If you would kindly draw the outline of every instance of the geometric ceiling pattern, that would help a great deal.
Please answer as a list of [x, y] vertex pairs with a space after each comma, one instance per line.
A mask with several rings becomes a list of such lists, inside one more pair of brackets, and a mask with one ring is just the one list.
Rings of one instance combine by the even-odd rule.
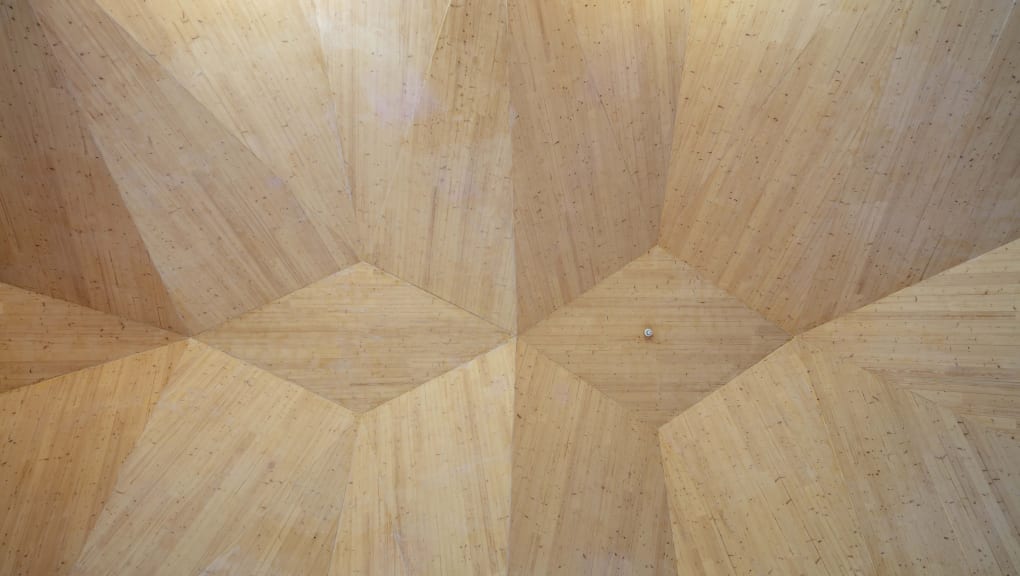
[[0, 327], [0, 574], [357, 574], [1016, 573], [1020, 568], [1020, 150], [1020, 16], [1011, 0], [907, 2], [540, 1], [188, 0], [0, 0]]

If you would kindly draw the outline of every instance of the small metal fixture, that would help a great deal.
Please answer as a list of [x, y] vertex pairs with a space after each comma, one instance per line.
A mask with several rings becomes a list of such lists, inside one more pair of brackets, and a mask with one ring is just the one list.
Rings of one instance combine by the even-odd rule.
[[652, 337], [654, 333], [652, 329], [650, 328], [645, 328], [643, 332], [643, 334], [646, 338], [650, 338]]

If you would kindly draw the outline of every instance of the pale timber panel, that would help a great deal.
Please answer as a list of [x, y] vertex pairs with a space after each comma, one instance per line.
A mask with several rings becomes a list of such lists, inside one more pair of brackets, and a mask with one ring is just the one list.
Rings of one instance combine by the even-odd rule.
[[[615, 60], [593, 72], [591, 59], [605, 53], [598, 46], [598, 20], [607, 15], [585, 17], [581, 25], [574, 21], [571, 11], [559, 1], [510, 0], [510, 95], [511, 99], [516, 253], [519, 329], [526, 329], [656, 244], [664, 190], [649, 183], [656, 175], [644, 173], [645, 162], [630, 166], [627, 160], [660, 154], [653, 141], [662, 137], [661, 123], [669, 123], [660, 106], [640, 108], [655, 91], [669, 87], [657, 71], [674, 63], [657, 61], [669, 56], [664, 49], [642, 56], [649, 69], [613, 75], [621, 65]], [[645, 95], [630, 103], [613, 87], [630, 81], [631, 74], [638, 76]], [[648, 28], [620, 32], [645, 37], [666, 32], [650, 23]], [[640, 9], [627, 3], [614, 8], [621, 13]], [[651, 114], [650, 120], [631, 120], [630, 115]], [[643, 17], [646, 12], [635, 12], [622, 18]], [[632, 52], [629, 48], [619, 55], [624, 59]], [[644, 129], [654, 125], [654, 133], [646, 134]], [[583, 28], [583, 43], [577, 27]], [[665, 47], [666, 39], [655, 42]]]
[[363, 415], [360, 425], [331, 572], [336, 576], [386, 574], [506, 574], [511, 488], [511, 441], [515, 355], [515, 344], [509, 343]]
[[0, 77], [0, 281], [135, 320], [181, 331], [181, 323], [109, 172], [49, 50], [49, 44], [27, 0], [14, 0], [0, 4], [0, 68], [6, 72]]
[[146, 325], [6, 285], [0, 283], [0, 393], [153, 348], [157, 348], [182, 338], [177, 335]]
[[118, 470], [134, 446], [170, 374], [171, 365], [183, 350], [183, 341], [0, 395], [0, 573], [10, 576], [64, 576], [70, 572], [114, 484]]
[[[787, 334], [733, 297], [705, 281], [688, 266], [658, 247], [609, 277], [525, 333], [522, 338], [545, 355], [629, 409], [638, 418], [658, 427], [761, 359], [790, 339]], [[644, 328], [653, 328], [653, 338], [644, 338]]]
[[157, 575], [201, 574], [324, 574], [327, 568], [341, 510], [357, 419], [352, 413], [297, 386], [191, 340], [136, 447], [122, 468], [116, 485], [72, 573], [92, 575], [146, 574]]
[[451, 4], [435, 45], [435, 49], [422, 82], [422, 101], [408, 127], [408, 135], [400, 147], [384, 186], [358, 190], [366, 238], [366, 260], [508, 330], [515, 326], [515, 293], [510, 155], [509, 93], [507, 83], [506, 3], [483, 0], [470, 0]]
[[835, 355], [832, 350], [813, 347], [796, 341], [784, 347], [665, 426], [660, 430], [680, 571], [728, 574], [805, 573], [1003, 574], [1016, 572], [1020, 558], [1020, 542], [1013, 520], [993, 492], [993, 481], [955, 414], [909, 391], [898, 388]]
[[625, 409], [540, 353], [535, 348], [519, 340], [515, 407], [512, 506], [510, 530], [510, 574], [590, 574], [676, 574], [663, 473], [655, 430], [633, 420]]
[[97, 0], [104, 9], [226, 128], [282, 179], [340, 268], [356, 262], [357, 232], [354, 210], [341, 151], [336, 111], [324, 65], [317, 27], [312, 27], [292, 1], [235, 2], [228, 0], [182, 0], [174, 2], [138, 2], [131, 0]]
[[362, 262], [198, 337], [205, 342], [307, 388], [356, 412], [363, 412], [403, 393], [493, 348], [509, 337], [507, 333], [473, 315]]
[[331, 274], [339, 268], [296, 197], [281, 177], [271, 171], [203, 106], [91, 0], [43, 1], [34, 4], [46, 29], [55, 54], [89, 118], [92, 131], [169, 292], [189, 332], [196, 333]]
[[671, 169], [663, 216], [661, 244], [720, 286], [793, 334], [811, 328], [1020, 236], [1020, 135], [1016, 121], [1020, 93], [1015, 80], [1020, 67], [1020, 15], [1011, 0], [926, 2], [858, 0], [835, 2], [757, 0], [737, 3], [692, 2]]

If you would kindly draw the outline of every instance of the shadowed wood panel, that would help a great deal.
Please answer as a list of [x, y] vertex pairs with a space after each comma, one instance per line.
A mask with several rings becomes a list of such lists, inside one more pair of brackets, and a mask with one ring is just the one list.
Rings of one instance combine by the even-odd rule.
[[180, 331], [181, 323], [109, 172], [50, 53], [46, 39], [27, 0], [14, 0], [0, 4], [0, 68], [6, 72], [0, 78], [0, 281], [146, 323]]
[[[656, 242], [664, 192], [646, 162], [662, 164], [662, 126], [673, 120], [662, 104], [643, 108], [650, 100], [669, 102], [670, 83], [661, 76], [668, 67], [680, 65], [670, 61], [669, 38], [651, 38], [675, 28], [662, 20], [680, 14], [676, 9], [657, 13], [642, 3], [599, 7], [598, 11], [576, 16], [559, 1], [515, 0], [510, 1], [510, 91], [512, 111], [513, 168], [519, 329], [523, 331], [653, 246]], [[643, 26], [619, 31], [603, 45], [599, 23], [612, 13], [626, 20], [651, 19]], [[627, 45], [627, 33], [654, 46], [654, 51], [640, 56], [641, 63], [628, 70], [626, 63], [639, 49]], [[611, 52], [617, 58], [590, 61]]]
[[1020, 565], [1020, 540], [1015, 521], [993, 491], [994, 482], [957, 415], [907, 390], [900, 389], [823, 349], [797, 342], [787, 345], [668, 424], [660, 431], [680, 570], [698, 573], [832, 573], [977, 574], [1014, 573]]
[[462, 310], [363, 262], [201, 335], [201, 340], [303, 386], [356, 412], [363, 412], [445, 372], [496, 346], [509, 337], [505, 332]]
[[518, 342], [517, 386], [515, 404], [510, 563], [510, 574], [655, 574], [676, 575], [662, 467], [654, 429], [634, 422], [627, 411], [523, 342]]
[[339, 269], [302, 207], [283, 179], [269, 170], [209, 112], [91, 0], [64, 2], [45, 0], [34, 4], [54, 46], [54, 51], [90, 120], [91, 129], [157, 266], [187, 329], [193, 334], [331, 274]]
[[254, 3], [219, 0], [182, 0], [175, 2], [140, 2], [125, 0], [97, 0], [102, 7], [225, 127], [282, 179], [340, 268], [356, 262], [357, 232], [354, 211], [340, 148], [338, 120], [323, 62], [317, 27], [311, 26], [291, 1], [271, 0]]
[[804, 334], [804, 341], [830, 345], [840, 355], [898, 385], [907, 386], [928, 398], [963, 414], [1014, 419], [1020, 418], [1020, 254], [1020, 241], [1015, 241]]
[[510, 507], [511, 441], [515, 347], [511, 342], [365, 414], [361, 420], [331, 573], [338, 576], [378, 574], [505, 574]]
[[[658, 427], [789, 340], [783, 331], [729, 295], [701, 279], [692, 269], [658, 247], [634, 261], [523, 334], [523, 340], [630, 410], [638, 418]], [[645, 338], [642, 331], [647, 327], [653, 328], [653, 338]]]
[[182, 342], [9, 392], [0, 395], [0, 568], [0, 572], [8, 576], [33, 575], [63, 576], [69, 573], [113, 486], [119, 468], [134, 446], [170, 374], [172, 364], [185, 347]]
[[8, 285], [0, 284], [0, 393], [31, 384], [180, 340], [180, 336], [152, 327], [66, 302], [25, 291]]
[[1020, 14], [1011, 0], [924, 2], [831, 2], [758, 0], [738, 3], [699, 2], [692, 5], [670, 180], [663, 217], [661, 244], [717, 284], [793, 334], [804, 331], [1020, 236], [1020, 132], [1016, 128], [1020, 91], [1015, 80], [1020, 68]]
[[515, 326], [515, 304], [511, 186], [510, 177], [509, 94], [507, 84], [506, 4], [483, 0], [470, 0], [450, 5], [423, 81], [420, 100], [385, 186], [358, 190], [367, 246], [366, 259], [377, 266], [466, 309], [508, 330]]
[[253, 574], [322, 574], [326, 572], [344, 498], [344, 490], [357, 426], [354, 414], [305, 390], [191, 340], [136, 447], [123, 466], [116, 485], [76, 565], [74, 573], [94, 575], [133, 574], [168, 575], [210, 573]]

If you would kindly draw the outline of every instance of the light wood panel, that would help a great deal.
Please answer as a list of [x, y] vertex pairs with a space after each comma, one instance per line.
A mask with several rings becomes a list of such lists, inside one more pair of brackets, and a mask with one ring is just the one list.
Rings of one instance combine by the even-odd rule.
[[152, 327], [6, 285], [0, 283], [0, 393], [157, 347], [182, 339], [177, 335]]
[[505, 574], [506, 569], [511, 490], [511, 439], [515, 358], [515, 344], [508, 343], [362, 416], [331, 572], [338, 576], [374, 574]]
[[251, 574], [324, 574], [327, 569], [341, 508], [357, 426], [354, 414], [305, 390], [197, 342], [190, 340], [137, 446], [122, 468], [115, 487], [75, 567], [74, 574], [138, 574], [167, 575], [210, 573]]
[[[680, 29], [680, 11], [663, 3], [570, 3], [570, 8], [560, 1], [516, 0], [510, 1], [510, 90], [512, 110], [513, 170], [519, 328], [523, 331], [656, 244], [663, 197], [661, 174], [666, 155], [663, 125], [670, 126], [673, 83], [669, 74], [680, 66], [673, 33]], [[608, 31], [604, 24], [608, 19], [632, 23]]]
[[[515, 292], [510, 165], [509, 96], [507, 83], [506, 4], [482, 0], [450, 3], [422, 82], [421, 95], [408, 120], [407, 132], [384, 184], [358, 189], [367, 246], [365, 259], [403, 279], [424, 288], [508, 330], [515, 326]], [[384, 25], [397, 26], [397, 20]]]
[[795, 340], [662, 428], [661, 434], [679, 570], [697, 573], [802, 573], [1003, 574], [1016, 572], [1020, 564], [1020, 537], [1017, 521], [992, 490], [996, 482], [956, 414], [909, 391], [897, 387], [823, 349]]
[[27, 0], [12, 0], [0, 6], [0, 69], [5, 70], [0, 83], [0, 280], [57, 298], [166, 328], [181, 329], [180, 322], [157, 272], [81, 115], [48, 49], [48, 43]]
[[[629, 409], [638, 418], [658, 427], [782, 345], [790, 338], [782, 330], [728, 294], [701, 279], [692, 269], [658, 247], [631, 263], [526, 332], [522, 338], [544, 354]], [[645, 327], [653, 328], [653, 338], [644, 338]]]
[[960, 413], [974, 416], [1017, 420], [1020, 416], [1020, 271], [1020, 241], [1015, 241], [804, 334], [805, 341], [832, 345], [838, 354], [898, 385], [906, 386], [932, 400], [950, 407]]
[[507, 333], [464, 311], [363, 262], [199, 336], [201, 340], [303, 386], [356, 412], [363, 412], [403, 393], [493, 348], [509, 337]]
[[629, 412], [523, 342], [519, 340], [515, 407], [510, 562], [510, 574], [676, 574], [666, 501], [664, 478], [654, 429], [633, 421]]
[[63, 576], [69, 573], [113, 486], [119, 468], [134, 446], [170, 374], [172, 363], [183, 350], [184, 342], [149, 351], [0, 395], [0, 552], [0, 572], [8, 576], [39, 575]]
[[276, 175], [281, 178], [339, 267], [356, 262], [357, 226], [339, 141], [338, 119], [324, 65], [317, 27], [312, 27], [292, 2], [281, 0], [240, 3], [223, 0], [182, 0], [175, 2], [138, 2], [126, 0], [97, 0], [102, 7], [183, 87]]
[[794, 334], [806, 330], [1020, 236], [1020, 196], [1017, 192], [1020, 140], [1015, 121], [1020, 97], [1015, 81], [1020, 59], [1020, 16], [1011, 0], [994, 0], [977, 5], [963, 0], [940, 2], [831, 2], [758, 0], [738, 3], [693, 2], [667, 199], [664, 209], [661, 244], [756, 310]]
[[302, 205], [281, 176], [271, 171], [156, 61], [91, 0], [60, 2], [47, 0], [33, 3], [46, 29], [55, 54], [90, 121], [91, 130], [110, 169], [187, 329], [193, 334], [331, 274], [339, 268]]

